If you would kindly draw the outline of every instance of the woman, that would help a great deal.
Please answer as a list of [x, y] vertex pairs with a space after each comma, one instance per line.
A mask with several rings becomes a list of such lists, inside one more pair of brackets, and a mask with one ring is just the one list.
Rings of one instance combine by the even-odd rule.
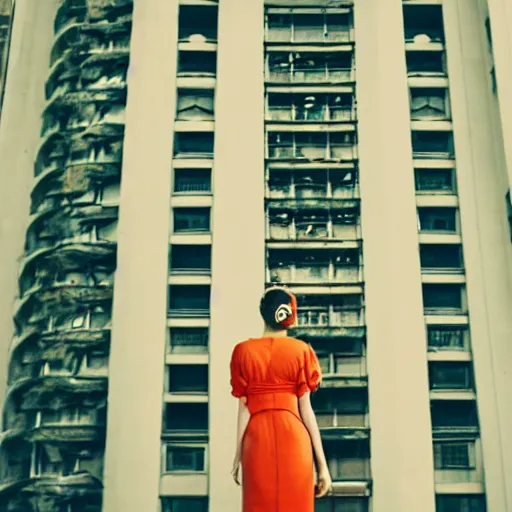
[[[235, 482], [240, 486], [239, 471], [242, 465], [243, 493], [243, 512], [314, 512], [314, 496], [321, 497], [330, 492], [332, 483], [323, 449], [319, 430], [310, 400], [310, 393], [317, 389], [321, 381], [321, 369], [316, 355], [310, 345], [287, 336], [287, 329], [295, 323], [297, 316], [297, 306], [295, 296], [283, 288], [274, 287], [267, 290], [260, 303], [260, 312], [266, 325], [262, 338], [247, 340], [236, 345], [231, 357], [231, 378], [232, 394], [239, 399], [239, 404], [236, 451], [232, 473]], [[314, 476], [313, 451], [316, 459], [317, 483], [315, 487]]]

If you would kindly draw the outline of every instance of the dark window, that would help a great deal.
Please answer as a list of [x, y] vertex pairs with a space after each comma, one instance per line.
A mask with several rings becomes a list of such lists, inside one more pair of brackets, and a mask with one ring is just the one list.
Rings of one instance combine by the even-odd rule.
[[208, 232], [210, 229], [210, 208], [174, 208], [174, 232], [178, 233], [181, 232]]
[[436, 390], [467, 390], [472, 388], [472, 369], [470, 364], [466, 362], [429, 362], [429, 370], [430, 388]]
[[322, 412], [336, 412], [342, 414], [363, 414], [367, 412], [367, 405], [368, 397], [366, 389], [362, 388], [358, 389], [342, 388], [324, 389], [320, 388], [317, 392], [312, 395], [312, 403], [315, 411]]
[[186, 51], [180, 51], [178, 58], [179, 63], [178, 66], [178, 73], [185, 75], [189, 74], [198, 75], [215, 75], [217, 62], [216, 61], [216, 52]]
[[168, 391], [178, 393], [206, 393], [208, 390], [208, 365], [169, 365], [168, 369], [169, 373], [169, 380]]
[[421, 244], [420, 249], [421, 267], [424, 269], [460, 269], [463, 267], [462, 260], [462, 249], [460, 245], [456, 244]]
[[462, 350], [467, 349], [465, 339], [466, 332], [464, 328], [453, 326], [428, 326], [428, 342], [429, 348], [435, 349], [456, 350]]
[[420, 192], [424, 191], [433, 192], [440, 192], [451, 193], [455, 192], [455, 188], [454, 169], [415, 169], [415, 177], [416, 191]]
[[472, 400], [462, 400], [458, 401], [448, 400], [436, 400], [431, 403], [431, 410], [432, 424], [433, 428], [447, 428], [452, 429], [465, 428], [469, 427], [474, 428], [478, 427], [478, 418], [476, 402]]
[[208, 512], [208, 498], [184, 497], [175, 497], [171, 498], [162, 498], [162, 512]]
[[368, 500], [364, 498], [330, 497], [315, 500], [315, 512], [368, 512]]
[[179, 40], [188, 40], [192, 42], [204, 40], [207, 41], [217, 41], [217, 6], [205, 6], [181, 5], [179, 9]]
[[423, 158], [444, 159], [453, 158], [454, 154], [453, 145], [453, 136], [451, 132], [437, 131], [412, 131], [412, 146], [415, 159], [416, 158]]
[[170, 333], [171, 352], [176, 353], [205, 353], [208, 349], [208, 328], [199, 328], [191, 327], [189, 328], [171, 328]]
[[451, 470], [455, 469], [466, 470], [475, 468], [474, 453], [474, 443], [470, 442], [434, 442], [434, 462], [436, 470]]
[[408, 51], [406, 55], [406, 61], [407, 71], [409, 75], [421, 75], [425, 74], [430, 75], [445, 75], [445, 62], [443, 52], [439, 51], [431, 51], [427, 52], [423, 51]]
[[404, 29], [406, 41], [416, 41], [420, 42], [425, 38], [433, 42], [441, 42], [444, 40], [443, 21], [442, 7], [439, 5], [403, 5]]
[[211, 246], [207, 245], [171, 245], [171, 271], [207, 271], [211, 270]]
[[174, 151], [174, 156], [177, 158], [212, 158], [214, 150], [214, 137], [213, 133], [207, 132], [179, 132], [175, 134]]
[[423, 284], [423, 301], [425, 309], [441, 309], [458, 310], [462, 309], [462, 289], [460, 285], [456, 284]]
[[419, 227], [420, 231], [429, 232], [448, 232], [453, 233], [457, 231], [456, 214], [456, 208], [432, 207], [422, 207], [418, 209]]
[[203, 432], [208, 430], [208, 404], [200, 403], [171, 403], [167, 405], [166, 403], [164, 429], [170, 431], [199, 431]]
[[210, 304], [210, 290], [209, 286], [201, 285], [171, 285], [169, 288], [169, 308], [174, 311], [186, 313], [188, 311], [198, 311], [209, 310]]
[[168, 445], [166, 448], [166, 471], [189, 471], [200, 472], [205, 471], [205, 448], [200, 446], [178, 446]]
[[436, 508], [437, 512], [486, 512], [486, 506], [485, 497], [482, 495], [436, 495]]

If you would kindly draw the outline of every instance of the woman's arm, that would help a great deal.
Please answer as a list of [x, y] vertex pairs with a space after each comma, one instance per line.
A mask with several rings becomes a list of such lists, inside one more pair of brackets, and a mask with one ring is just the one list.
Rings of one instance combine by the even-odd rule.
[[240, 486], [239, 472], [242, 456], [242, 448], [243, 438], [250, 419], [250, 413], [246, 403], [246, 397], [239, 398], [238, 411], [236, 446], [235, 455], [233, 465], [232, 474], [235, 481]]
[[299, 398], [299, 408], [302, 419], [310, 435], [311, 440], [315, 456], [317, 470], [318, 474], [317, 497], [323, 496], [331, 490], [332, 483], [322, 443], [321, 436], [315, 414], [310, 401], [310, 392], [307, 392]]

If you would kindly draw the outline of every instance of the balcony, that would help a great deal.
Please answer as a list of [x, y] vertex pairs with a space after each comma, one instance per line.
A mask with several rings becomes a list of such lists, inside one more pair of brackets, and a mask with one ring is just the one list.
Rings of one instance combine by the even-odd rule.
[[486, 512], [486, 499], [482, 489], [479, 494], [467, 494], [466, 492], [449, 495], [437, 494], [436, 497], [436, 510], [439, 512], [464, 512], [468, 511], [475, 512]]
[[459, 326], [431, 326], [433, 325], [427, 327], [428, 350], [434, 352], [469, 352], [469, 331], [467, 327]]
[[417, 194], [455, 195], [457, 191], [455, 173], [454, 169], [450, 168], [431, 169], [427, 168], [415, 168], [415, 186]]
[[439, 400], [435, 399], [431, 401], [431, 413], [433, 432], [436, 439], [449, 438], [456, 434], [474, 435], [478, 434], [479, 428], [477, 406], [475, 400]]
[[357, 153], [357, 145], [355, 132], [340, 132], [318, 133], [296, 132], [269, 132], [267, 136], [267, 158], [274, 161], [279, 160], [313, 161], [317, 162], [326, 161], [339, 161], [352, 162], [358, 158]]
[[418, 207], [418, 228], [420, 233], [439, 234], [457, 234], [459, 231], [458, 213], [457, 208], [447, 207]]
[[209, 334], [207, 328], [191, 327], [174, 327], [170, 329], [169, 338], [169, 344], [168, 351], [173, 354], [204, 355], [208, 353], [208, 344]]
[[355, 122], [356, 118], [356, 113], [352, 94], [323, 94], [317, 95], [309, 94], [293, 94], [269, 93], [267, 100], [267, 110], [266, 117], [267, 121], [286, 123], [292, 122], [301, 123], [346, 123]]
[[177, 234], [189, 234], [206, 233], [210, 232], [210, 208], [194, 207], [175, 207], [173, 210], [173, 232]]
[[[198, 51], [196, 49], [187, 51], [181, 50], [178, 53], [178, 66], [177, 77], [182, 78], [186, 77], [193, 78], [212, 78], [216, 76], [217, 68], [217, 60], [215, 51]], [[210, 48], [208, 49], [212, 50], [215, 48]]]
[[364, 497], [344, 497], [337, 496], [333, 497], [326, 497], [315, 500], [315, 512], [338, 512], [342, 511], [357, 512], [369, 512], [369, 507], [368, 498]]
[[367, 384], [367, 378], [366, 357], [348, 356], [342, 354], [319, 352], [318, 356], [322, 369], [324, 379], [321, 385], [325, 388], [352, 387], [365, 387]]
[[462, 438], [452, 440], [434, 441], [434, 454], [435, 480], [437, 488], [451, 486], [459, 484], [483, 484], [483, 469], [481, 461], [480, 445], [479, 440], [466, 440]]
[[167, 380], [166, 392], [172, 395], [180, 395], [184, 397], [208, 396], [208, 365], [196, 364], [171, 364], [166, 366]]
[[213, 91], [202, 89], [197, 90], [187, 89], [181, 89], [178, 93], [176, 117], [176, 121], [198, 122], [209, 121], [213, 121], [214, 117], [214, 95]]
[[423, 83], [425, 85], [430, 83], [432, 79], [441, 78], [446, 78], [447, 74], [445, 52], [436, 48], [431, 51], [425, 52], [426, 51], [411, 50], [406, 52], [406, 63], [407, 73], [409, 78], [414, 77], [426, 79]]
[[331, 51], [327, 53], [315, 52], [302, 52], [298, 53], [278, 51], [269, 52], [267, 62], [266, 81], [271, 84], [281, 84], [285, 85], [296, 84], [312, 85], [327, 84], [346, 84], [354, 81], [353, 62], [353, 54], [349, 46], [346, 51]]
[[174, 158], [179, 159], [212, 159], [214, 152], [214, 136], [213, 132], [176, 132], [174, 144]]
[[426, 88], [412, 87], [410, 90], [410, 108], [412, 121], [446, 121], [450, 119], [449, 100], [449, 90], [446, 88]]
[[267, 236], [270, 241], [307, 242], [317, 242], [354, 241], [359, 239], [359, 206], [350, 206], [344, 209], [299, 211], [290, 209], [269, 209], [268, 214]]
[[295, 9], [291, 11], [282, 9], [269, 9], [266, 24], [266, 43], [322, 44], [345, 44], [353, 41], [352, 20], [352, 10], [339, 8], [322, 12], [322, 10], [307, 10]]
[[305, 170], [277, 169], [271, 168], [267, 182], [267, 195], [270, 201], [278, 205], [278, 200], [300, 200], [305, 201], [313, 199], [318, 201], [344, 199], [357, 199], [359, 195], [357, 184], [357, 169], [325, 169], [321, 168]]
[[296, 284], [352, 284], [362, 282], [363, 278], [359, 251], [355, 249], [331, 252], [318, 250], [312, 251], [299, 249], [295, 250], [269, 250], [267, 277], [267, 282], [273, 283]]

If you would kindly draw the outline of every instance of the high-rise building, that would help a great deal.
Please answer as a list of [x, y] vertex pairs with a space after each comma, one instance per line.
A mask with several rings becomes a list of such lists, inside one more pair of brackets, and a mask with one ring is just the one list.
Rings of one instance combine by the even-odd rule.
[[234, 343], [262, 332], [257, 303], [266, 285], [285, 284], [299, 296], [299, 321], [292, 334], [313, 344], [325, 373], [322, 387], [313, 398], [334, 483], [334, 495], [317, 501], [316, 512], [512, 512], [512, 314], [512, 42], [512, 8], [498, 0], [16, 0], [10, 29], [0, 28], [8, 53], [0, 136], [0, 393], [2, 404], [2, 432], [0, 436], [0, 512], [239, 512], [241, 497], [230, 476], [236, 429], [236, 401], [230, 396], [229, 361]]

